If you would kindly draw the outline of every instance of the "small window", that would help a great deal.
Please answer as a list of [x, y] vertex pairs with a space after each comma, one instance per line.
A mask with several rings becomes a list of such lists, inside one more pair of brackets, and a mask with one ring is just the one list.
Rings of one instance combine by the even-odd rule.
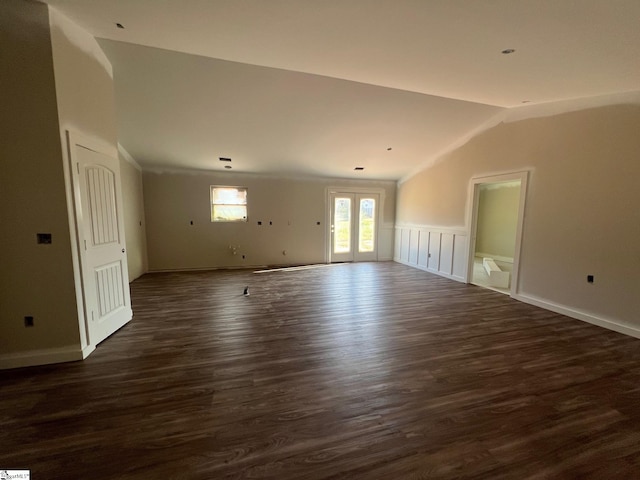
[[211, 186], [211, 222], [247, 222], [247, 188], [243, 187]]

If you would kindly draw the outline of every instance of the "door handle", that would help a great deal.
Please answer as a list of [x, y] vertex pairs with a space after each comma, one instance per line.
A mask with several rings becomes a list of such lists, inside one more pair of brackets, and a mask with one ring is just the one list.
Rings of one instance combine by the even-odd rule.
[[123, 247], [122, 252], [123, 253], [125, 253], [125, 249]]

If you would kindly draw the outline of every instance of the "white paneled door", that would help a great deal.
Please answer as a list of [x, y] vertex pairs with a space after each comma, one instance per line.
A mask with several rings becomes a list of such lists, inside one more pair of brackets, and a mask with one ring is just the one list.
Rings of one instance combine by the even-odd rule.
[[379, 194], [349, 193], [339, 193], [331, 192], [330, 197], [331, 210], [330, 241], [330, 262], [377, 261], [377, 251]]
[[78, 237], [81, 263], [83, 293], [85, 306], [85, 317], [88, 344], [95, 346], [131, 320], [132, 316], [124, 235], [119, 165], [118, 159], [76, 143], [72, 143], [72, 168]]

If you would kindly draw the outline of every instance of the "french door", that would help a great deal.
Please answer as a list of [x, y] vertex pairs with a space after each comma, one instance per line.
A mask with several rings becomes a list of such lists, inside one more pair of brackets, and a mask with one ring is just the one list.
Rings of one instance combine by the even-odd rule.
[[343, 193], [331, 192], [330, 197], [330, 262], [376, 261], [378, 256], [377, 251], [379, 194], [353, 193]]

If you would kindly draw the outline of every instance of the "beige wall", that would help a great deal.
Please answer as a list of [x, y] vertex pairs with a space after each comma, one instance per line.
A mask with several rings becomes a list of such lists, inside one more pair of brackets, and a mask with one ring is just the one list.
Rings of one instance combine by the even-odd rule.
[[117, 132], [115, 108], [115, 97], [111, 66], [93, 36], [72, 22], [53, 8], [50, 8], [50, 21], [57, 99], [61, 133], [67, 130], [76, 130], [87, 136], [106, 144], [113, 148], [117, 148]]
[[[392, 259], [392, 242], [395, 206], [395, 182], [363, 182], [327, 179], [287, 179], [262, 176], [233, 174], [186, 173], [162, 174], [144, 172], [144, 199], [147, 227], [149, 270], [159, 270], [315, 263], [325, 261], [325, 233], [327, 229], [326, 208], [327, 187], [331, 186], [383, 188], [385, 193], [380, 244], [380, 258]], [[209, 185], [248, 186], [248, 223], [211, 223], [210, 218]], [[239, 246], [236, 256], [229, 250], [230, 245]], [[262, 227], [256, 224], [262, 220]]]
[[475, 252], [495, 257], [505, 257], [510, 259], [514, 257], [520, 195], [520, 183], [508, 183], [481, 185], [478, 206], [478, 215]]
[[[67, 202], [69, 211], [73, 211], [73, 187], [70, 179], [67, 140], [67, 132], [76, 132], [107, 151], [117, 151], [117, 133], [115, 111], [115, 98], [111, 67], [93, 36], [72, 22], [53, 8], [49, 8], [52, 49], [59, 122], [59, 132], [61, 140], [63, 157], [61, 168], [64, 170], [67, 189]], [[73, 263], [77, 310], [81, 339], [81, 349], [88, 346], [86, 335], [79, 258], [76, 242], [72, 242], [71, 246]], [[72, 235], [76, 236], [75, 219], [71, 215], [68, 222]]]
[[[85, 136], [115, 149], [117, 148], [117, 132], [114, 85], [112, 75], [112, 68], [105, 54], [91, 35], [51, 7], [50, 12], [50, 20], [61, 136], [64, 143], [67, 130], [80, 132]], [[128, 268], [130, 281], [146, 272], [146, 245], [144, 237], [143, 209], [141, 172], [131, 164], [120, 158]]]
[[124, 158], [121, 153], [120, 158], [120, 170], [124, 211], [124, 222], [126, 241], [129, 281], [134, 280], [147, 272], [148, 268], [146, 238], [146, 224], [144, 212], [144, 206], [142, 176], [140, 168]]
[[[640, 235], [640, 192], [638, 185], [640, 171], [640, 105], [612, 105], [548, 117], [501, 124], [473, 139], [464, 146], [449, 154], [439, 163], [398, 186], [397, 220], [399, 224], [420, 224], [450, 226], [465, 226], [465, 209], [469, 181], [472, 177], [513, 171], [530, 170], [520, 266], [520, 292], [525, 296], [609, 321], [640, 328], [640, 292], [638, 242]], [[595, 284], [587, 284], [587, 274], [595, 274]]]
[[[70, 237], [62, 162], [47, 5], [21, 0], [3, 0], [0, 4], [0, 69], [2, 104], [0, 111], [0, 127], [3, 132], [0, 142], [0, 177], [2, 196], [0, 204], [0, 245], [2, 272], [0, 276], [0, 366], [6, 365], [7, 356], [46, 350], [66, 349], [77, 350], [79, 343], [79, 333], [70, 242]], [[52, 233], [52, 245], [40, 245], [36, 243], [36, 233]], [[25, 328], [24, 318], [27, 314], [34, 317], [35, 327]]]
[[[110, 66], [93, 37], [45, 4], [22, 0], [8, 0], [0, 3], [2, 27], [0, 31], [3, 50], [0, 62], [3, 101], [2, 130], [12, 133], [2, 143], [2, 184], [3, 201], [1, 205], [3, 232], [0, 247], [4, 255], [0, 309], [0, 367], [47, 363], [81, 358], [85, 341], [82, 333], [84, 325], [80, 294], [76, 243], [71, 240], [75, 234], [69, 213], [72, 209], [72, 198], [67, 187], [69, 175], [65, 131], [73, 130], [115, 149], [117, 145], [113, 85]], [[36, 233], [52, 233], [52, 245], [36, 245]], [[23, 317], [28, 315], [34, 316], [35, 327], [25, 328]]]

